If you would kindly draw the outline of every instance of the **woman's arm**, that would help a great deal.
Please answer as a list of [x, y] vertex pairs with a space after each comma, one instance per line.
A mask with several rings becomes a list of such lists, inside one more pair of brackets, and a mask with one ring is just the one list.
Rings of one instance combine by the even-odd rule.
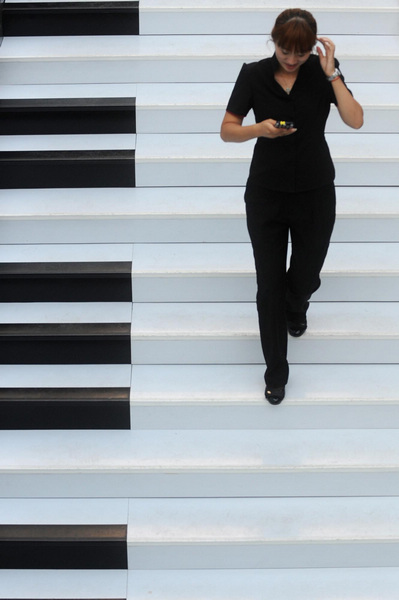
[[[361, 106], [353, 97], [340, 77], [331, 82], [337, 102], [337, 107], [342, 120], [349, 126], [356, 129], [362, 128], [363, 122], [363, 110]], [[324, 37], [316, 39], [323, 45], [325, 51], [324, 55], [320, 47], [316, 47], [319, 56], [320, 64], [327, 77], [331, 76], [335, 69], [335, 61], [334, 56], [335, 50], [335, 46], [329, 38]]]
[[280, 129], [275, 127], [276, 120], [270, 119], [251, 125], [243, 126], [243, 117], [226, 112], [221, 127], [220, 134], [223, 141], [228, 142], [236, 142], [238, 143], [247, 141], [261, 137], [274, 138], [285, 136], [296, 132], [295, 128], [287, 129]]

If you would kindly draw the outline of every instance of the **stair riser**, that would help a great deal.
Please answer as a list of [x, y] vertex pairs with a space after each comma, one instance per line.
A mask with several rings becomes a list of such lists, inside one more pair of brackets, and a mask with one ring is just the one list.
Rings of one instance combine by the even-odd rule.
[[0, 153], [1, 166], [3, 174], [0, 185], [1, 189], [39, 189], [43, 188], [110, 187], [134, 187], [135, 183], [134, 150], [128, 151], [112, 151], [50, 152], [6, 152]]
[[[183, 57], [178, 60], [145, 59], [138, 61], [133, 59], [104, 61], [95, 59], [74, 61], [70, 60], [56, 61], [26, 61], [17, 59], [0, 63], [0, 77], [3, 84], [61, 84], [96, 83], [100, 82], [105, 83], [150, 83], [197, 82], [201, 83], [205, 81], [217, 83], [224, 82], [230, 83], [235, 81], [244, 61], [248, 62], [262, 59], [262, 55], [248, 56], [243, 55], [240, 59], [199, 59], [193, 60]], [[345, 75], [348, 82], [394, 83], [399, 81], [398, 61], [371, 58], [364, 62], [347, 57], [345, 61]]]
[[135, 116], [134, 109], [129, 111], [121, 111], [89, 110], [89, 109], [69, 111], [67, 109], [53, 110], [44, 107], [43, 112], [39, 110], [34, 111], [28, 109], [16, 111], [11, 108], [7, 110], [1, 110], [0, 135], [44, 135], [67, 134], [97, 134], [120, 133], [135, 133]]
[[36, 338], [33, 334], [30, 338], [22, 337], [20, 339], [0, 338], [0, 364], [9, 365], [33, 365], [82, 364], [130, 364], [131, 360], [129, 339], [127, 337], [117, 340], [96, 338], [92, 339], [76, 335], [70, 339], [50, 338], [46, 339]]
[[234, 547], [224, 544], [215, 547], [205, 543], [194, 547], [183, 545], [166, 545], [160, 548], [151, 548], [144, 546], [133, 547], [129, 545], [129, 564], [138, 569], [248, 569], [293, 568], [300, 569], [329, 567], [333, 568], [346, 567], [396, 567], [399, 560], [399, 544], [394, 542], [383, 544], [341, 543], [291, 544], [258, 544], [250, 545], [240, 544]]
[[[194, 277], [187, 276], [175, 277], [157, 277], [159, 278], [133, 276], [134, 302], [229, 302], [233, 301], [242, 302], [253, 301], [256, 294], [256, 285], [255, 276], [243, 276], [209, 277], [204, 276]], [[311, 298], [316, 301], [396, 301], [399, 296], [399, 276], [359, 276], [354, 273], [347, 276], [322, 276], [322, 286]]]
[[[148, 10], [144, 4], [140, 11], [140, 27], [142, 35], [161, 34], [257, 34], [267, 36], [273, 26], [280, 9], [275, 7], [269, 9], [259, 2], [259, 10], [217, 10], [217, 4], [215, 10], [209, 11], [198, 6], [195, 12], [180, 10]], [[344, 34], [396, 35], [399, 27], [399, 19], [398, 12], [394, 10], [388, 10], [379, 12], [363, 10], [329, 10], [319, 6], [313, 13], [317, 21], [319, 31], [325, 35]]]
[[34, 2], [16, 3], [11, 1], [5, 3], [3, 14], [3, 30], [4, 36], [43, 36], [108, 35], [137, 35], [139, 31], [139, 2], [133, 1], [125, 4], [124, 8], [116, 6], [116, 3], [95, 2], [90, 3], [78, 2], [71, 4], [59, 2], [48, 2], [46, 6], [41, 3]]
[[[59, 218], [45, 219], [38, 217], [32, 219], [2, 219], [1, 226], [2, 244], [51, 243], [144, 243], [149, 241], [161, 243], [175, 242], [248, 242], [248, 234], [244, 218], [210, 218], [198, 219], [184, 218], [180, 219], [151, 217], [137, 219], [128, 216], [124, 219], [94, 218], [90, 217], [79, 219], [70, 218], [63, 220]], [[399, 227], [397, 217], [387, 218], [348, 218], [338, 217], [331, 240], [341, 242], [399, 242]]]
[[[133, 402], [131, 409], [131, 417], [132, 429], [145, 430], [185, 429], [230, 430], [263, 430], [277, 429], [281, 430], [304, 429], [374, 429], [399, 428], [399, 406], [384, 404], [382, 400], [374, 406], [363, 405], [351, 406], [349, 402], [343, 402], [341, 406], [325, 406], [307, 405], [295, 406], [295, 400], [290, 404], [291, 389], [295, 388], [295, 376], [291, 375], [292, 387], [287, 387], [287, 398], [277, 411], [271, 408], [265, 401], [263, 406], [251, 405], [250, 400], [242, 406], [229, 405], [219, 406], [204, 401], [204, 406], [179, 406], [173, 405], [173, 396], [167, 406], [155, 404], [149, 408]], [[261, 390], [258, 397], [261, 398]]]
[[[136, 160], [136, 187], [143, 187], [216, 186], [242, 186], [248, 178], [249, 159], [233, 159], [204, 159], [200, 161], [176, 160], [164, 162], [137, 155]], [[358, 160], [351, 162], [343, 162], [335, 160], [336, 177], [335, 181], [338, 186], [399, 186], [399, 174], [396, 161], [382, 160], [366, 161]]]
[[67, 402], [55, 401], [11, 401], [0, 401], [0, 430], [37, 430], [96, 429], [130, 429], [130, 410], [129, 401], [112, 401], [108, 402], [100, 401], [71, 401]]
[[[261, 364], [263, 360], [259, 339], [250, 335], [247, 337], [239, 337], [233, 340], [206, 340], [200, 339], [186, 340], [172, 339], [161, 341], [157, 339], [149, 340], [138, 340], [133, 338], [132, 345], [132, 363], [141, 365], [150, 364]], [[315, 339], [307, 336], [299, 340], [290, 340], [288, 355], [289, 362], [293, 364], [304, 364], [308, 363], [321, 364], [335, 363], [342, 364], [361, 364], [365, 363], [376, 364], [394, 364], [399, 362], [399, 339], [342, 339], [325, 336], [325, 339]]]
[[1, 294], [0, 302], [12, 303], [17, 302], [132, 302], [132, 286], [130, 277], [118, 279], [114, 278], [88, 278], [58, 277], [42, 279], [33, 277], [19, 278], [12, 278], [0, 277]]
[[[225, 105], [216, 109], [202, 108], [198, 106], [191, 109], [149, 109], [144, 106], [137, 109], [137, 133], [218, 133], [225, 111]], [[362, 133], [388, 133], [399, 132], [398, 117], [398, 111], [394, 109], [379, 110], [371, 108], [364, 110], [364, 125], [362, 129]], [[348, 132], [348, 128], [334, 111], [329, 118], [326, 129], [327, 133], [339, 133]], [[249, 117], [245, 124], [251, 124], [251, 118]], [[228, 99], [228, 95], [226, 95], [226, 105]]]
[[[223, 471], [205, 473], [193, 470], [188, 473], [176, 473], [170, 468], [150, 473], [131, 473], [127, 470], [111, 473], [109, 468], [88, 472], [84, 470], [71, 470], [65, 474], [39, 471], [20, 473], [7, 472], [2, 474], [1, 498], [102, 498], [135, 498], [139, 499], [218, 498], [235, 498], [244, 496], [256, 498], [277, 498], [281, 497], [304, 498], [313, 496], [323, 498], [334, 496], [357, 497], [374, 496], [376, 488], [380, 496], [397, 496], [399, 492], [399, 485], [396, 471], [383, 472], [371, 471], [361, 469], [348, 472], [337, 471], [329, 473], [322, 469], [317, 472], [282, 471], [275, 473], [249, 473], [242, 469], [230, 474]], [[143, 547], [140, 559], [129, 559], [129, 568], [149, 568]], [[192, 557], [188, 556], [189, 563], [176, 562], [168, 568], [211, 568], [206, 561], [190, 567]], [[227, 540], [225, 547], [226, 552], [234, 547], [232, 541]], [[234, 563], [227, 561], [226, 568], [234, 568]], [[165, 567], [158, 567], [154, 557], [153, 569]], [[155, 553], [158, 546], [154, 543]], [[217, 543], [213, 548], [217, 552]]]

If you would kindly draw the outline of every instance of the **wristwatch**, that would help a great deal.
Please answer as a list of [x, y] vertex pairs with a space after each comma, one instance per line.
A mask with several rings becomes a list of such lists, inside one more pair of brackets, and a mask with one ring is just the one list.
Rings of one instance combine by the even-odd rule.
[[326, 77], [327, 79], [327, 81], [331, 82], [336, 79], [342, 75], [341, 72], [337, 66], [334, 71], [331, 75]]

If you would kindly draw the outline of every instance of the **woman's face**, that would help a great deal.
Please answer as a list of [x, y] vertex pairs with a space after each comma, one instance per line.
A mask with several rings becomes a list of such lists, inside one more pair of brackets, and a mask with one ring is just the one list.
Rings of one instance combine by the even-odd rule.
[[294, 73], [298, 71], [301, 65], [305, 63], [308, 59], [312, 51], [310, 51], [303, 53], [299, 52], [294, 52], [290, 50], [285, 49], [276, 44], [275, 49], [277, 59], [282, 69], [287, 73]]

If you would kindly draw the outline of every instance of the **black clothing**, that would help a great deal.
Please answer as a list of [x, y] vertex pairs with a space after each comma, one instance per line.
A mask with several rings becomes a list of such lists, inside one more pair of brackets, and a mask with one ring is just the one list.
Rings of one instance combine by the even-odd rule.
[[[335, 94], [321, 67], [318, 56], [312, 55], [301, 65], [291, 93], [287, 94], [273, 76], [280, 65], [275, 55], [256, 63], [246, 64], [242, 67], [226, 109], [235, 115], [245, 117], [252, 108], [257, 122], [269, 119], [293, 121], [297, 131], [291, 135], [272, 139], [259, 137], [255, 146], [245, 193], [248, 229], [253, 249], [258, 283], [257, 304], [262, 348], [267, 367], [264, 380], [271, 389], [287, 384], [289, 369], [287, 359], [287, 318], [305, 322], [310, 296], [320, 286], [320, 272], [327, 252], [335, 218], [335, 194], [334, 181], [335, 171], [324, 135], [324, 130], [331, 103], [336, 103]], [[292, 242], [290, 265], [288, 271], [286, 265], [289, 234]]]
[[[267, 367], [265, 380], [271, 388], [287, 384], [289, 372], [287, 358], [287, 328], [286, 317], [302, 320], [308, 309], [310, 296], [320, 287], [320, 272], [327, 252], [335, 218], [335, 186], [331, 184], [322, 188], [295, 194], [265, 190], [261, 196], [246, 204], [247, 214], [247, 223], [254, 254], [258, 285], [257, 302], [262, 349]], [[286, 272], [288, 232], [290, 233], [292, 247], [289, 270]]]
[[252, 186], [287, 192], [303, 191], [324, 186], [334, 181], [335, 171], [324, 135], [325, 124], [330, 111], [330, 105], [336, 101], [332, 86], [327, 80], [317, 55], [310, 55], [307, 61], [300, 67], [297, 78], [290, 94], [286, 93], [274, 78], [274, 74], [280, 64], [274, 55], [255, 63], [244, 64], [240, 72], [227, 106], [227, 111], [245, 117], [252, 108], [257, 122], [269, 119], [292, 121], [297, 129], [296, 133], [276, 139], [258, 138], [255, 146], [248, 183]]

